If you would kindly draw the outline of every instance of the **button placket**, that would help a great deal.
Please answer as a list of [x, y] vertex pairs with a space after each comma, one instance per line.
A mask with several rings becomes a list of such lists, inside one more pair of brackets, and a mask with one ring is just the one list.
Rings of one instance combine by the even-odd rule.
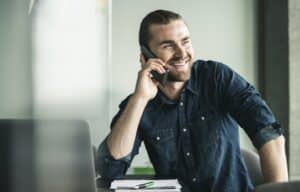
[[187, 162], [187, 167], [189, 170], [189, 172], [193, 173], [195, 168], [194, 164], [194, 159], [192, 158], [191, 147], [191, 140], [187, 125], [186, 124], [185, 111], [186, 103], [184, 103], [185, 99], [185, 95], [183, 94], [182, 93], [179, 101], [178, 106], [179, 123], [180, 131], [181, 145], [182, 149], [183, 155]]

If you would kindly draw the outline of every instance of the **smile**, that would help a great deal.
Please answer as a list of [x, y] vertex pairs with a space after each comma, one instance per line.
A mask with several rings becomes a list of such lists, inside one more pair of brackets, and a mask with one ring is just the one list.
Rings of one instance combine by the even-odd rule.
[[184, 59], [186, 60], [175, 61], [170, 63], [170, 65], [176, 68], [178, 67], [182, 67], [186, 65], [188, 65], [189, 61], [189, 59]]

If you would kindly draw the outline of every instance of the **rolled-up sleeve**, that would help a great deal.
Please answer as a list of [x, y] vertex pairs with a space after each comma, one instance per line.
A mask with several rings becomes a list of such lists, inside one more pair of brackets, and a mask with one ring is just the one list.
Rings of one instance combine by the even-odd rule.
[[97, 171], [103, 179], [109, 179], [107, 180], [122, 178], [125, 174], [130, 164], [131, 157], [131, 153], [126, 156], [120, 159], [114, 159], [110, 153], [107, 146], [106, 142], [106, 138], [101, 144], [99, 147], [97, 155], [96, 166]]
[[282, 135], [282, 129], [269, 107], [252, 85], [251, 85], [243, 78], [227, 66], [219, 62], [216, 67], [217, 68], [216, 79], [219, 82], [218, 91], [225, 108], [229, 111], [231, 115], [239, 124], [245, 131], [250, 138], [255, 147], [258, 149], [264, 144], [269, 141]]
[[[139, 134], [137, 134], [132, 152], [127, 155], [124, 157], [119, 159], [115, 159], [111, 154], [108, 148], [107, 143], [107, 138], [105, 138], [101, 144], [99, 146], [96, 159], [96, 169], [97, 173], [99, 173], [102, 179], [110, 180], [123, 178], [122, 177], [126, 174], [126, 172], [130, 165], [134, 156], [138, 154], [139, 148], [141, 144], [141, 140], [140, 139]], [[111, 123], [111, 129], [123, 111], [127, 104], [129, 96], [119, 105], [120, 111], [116, 114]]]

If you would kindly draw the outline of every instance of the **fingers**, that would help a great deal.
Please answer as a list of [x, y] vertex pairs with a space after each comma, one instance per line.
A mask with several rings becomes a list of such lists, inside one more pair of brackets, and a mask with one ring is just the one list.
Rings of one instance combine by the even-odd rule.
[[149, 72], [153, 70], [157, 71], [157, 72], [162, 74], [166, 72], [165, 63], [159, 59], [155, 58], [151, 58], [146, 62], [145, 63], [145, 58], [141, 55], [140, 59], [141, 65], [142, 70], [148, 71]]
[[161, 74], [166, 73], [166, 70], [161, 64], [157, 63], [153, 63], [155, 62], [151, 63], [148, 67], [147, 65], [146, 68], [142, 69], [149, 72], [151, 72], [152, 70], [156, 71]]
[[159, 82], [158, 82], [154, 79], [152, 74], [151, 71], [155, 71], [161, 74], [165, 73], [165, 69], [162, 66], [158, 65], [152, 65], [150, 66], [145, 69], [141, 69], [139, 73], [139, 77], [141, 78], [145, 78], [146, 77], [150, 79], [152, 79], [153, 83], [154, 82], [157, 86]]

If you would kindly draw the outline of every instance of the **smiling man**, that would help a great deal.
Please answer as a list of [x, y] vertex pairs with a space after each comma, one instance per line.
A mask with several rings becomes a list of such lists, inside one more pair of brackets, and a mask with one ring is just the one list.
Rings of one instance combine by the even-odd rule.
[[[188, 28], [180, 15], [171, 11], [157, 10], [148, 14], [143, 20], [140, 27], [139, 38], [140, 45], [148, 48], [156, 57], [145, 60], [144, 54], [140, 54], [141, 69], [138, 74], [135, 91], [120, 104], [120, 110], [113, 119], [111, 125], [111, 132], [99, 147], [96, 167], [102, 178], [110, 180], [120, 178], [124, 176], [134, 156], [138, 154], [138, 149], [143, 141], [158, 178], [177, 178], [183, 186], [183, 191], [226, 191], [230, 192], [253, 191], [253, 186], [242, 157], [239, 143], [238, 124], [244, 129], [259, 152], [264, 176], [266, 182], [286, 181], [288, 178], [284, 142], [281, 129], [271, 111], [259, 94], [248, 82], [226, 65], [215, 61], [193, 60], [194, 53]], [[164, 86], [151, 77], [151, 70], [163, 74], [168, 70], [168, 81]]]

